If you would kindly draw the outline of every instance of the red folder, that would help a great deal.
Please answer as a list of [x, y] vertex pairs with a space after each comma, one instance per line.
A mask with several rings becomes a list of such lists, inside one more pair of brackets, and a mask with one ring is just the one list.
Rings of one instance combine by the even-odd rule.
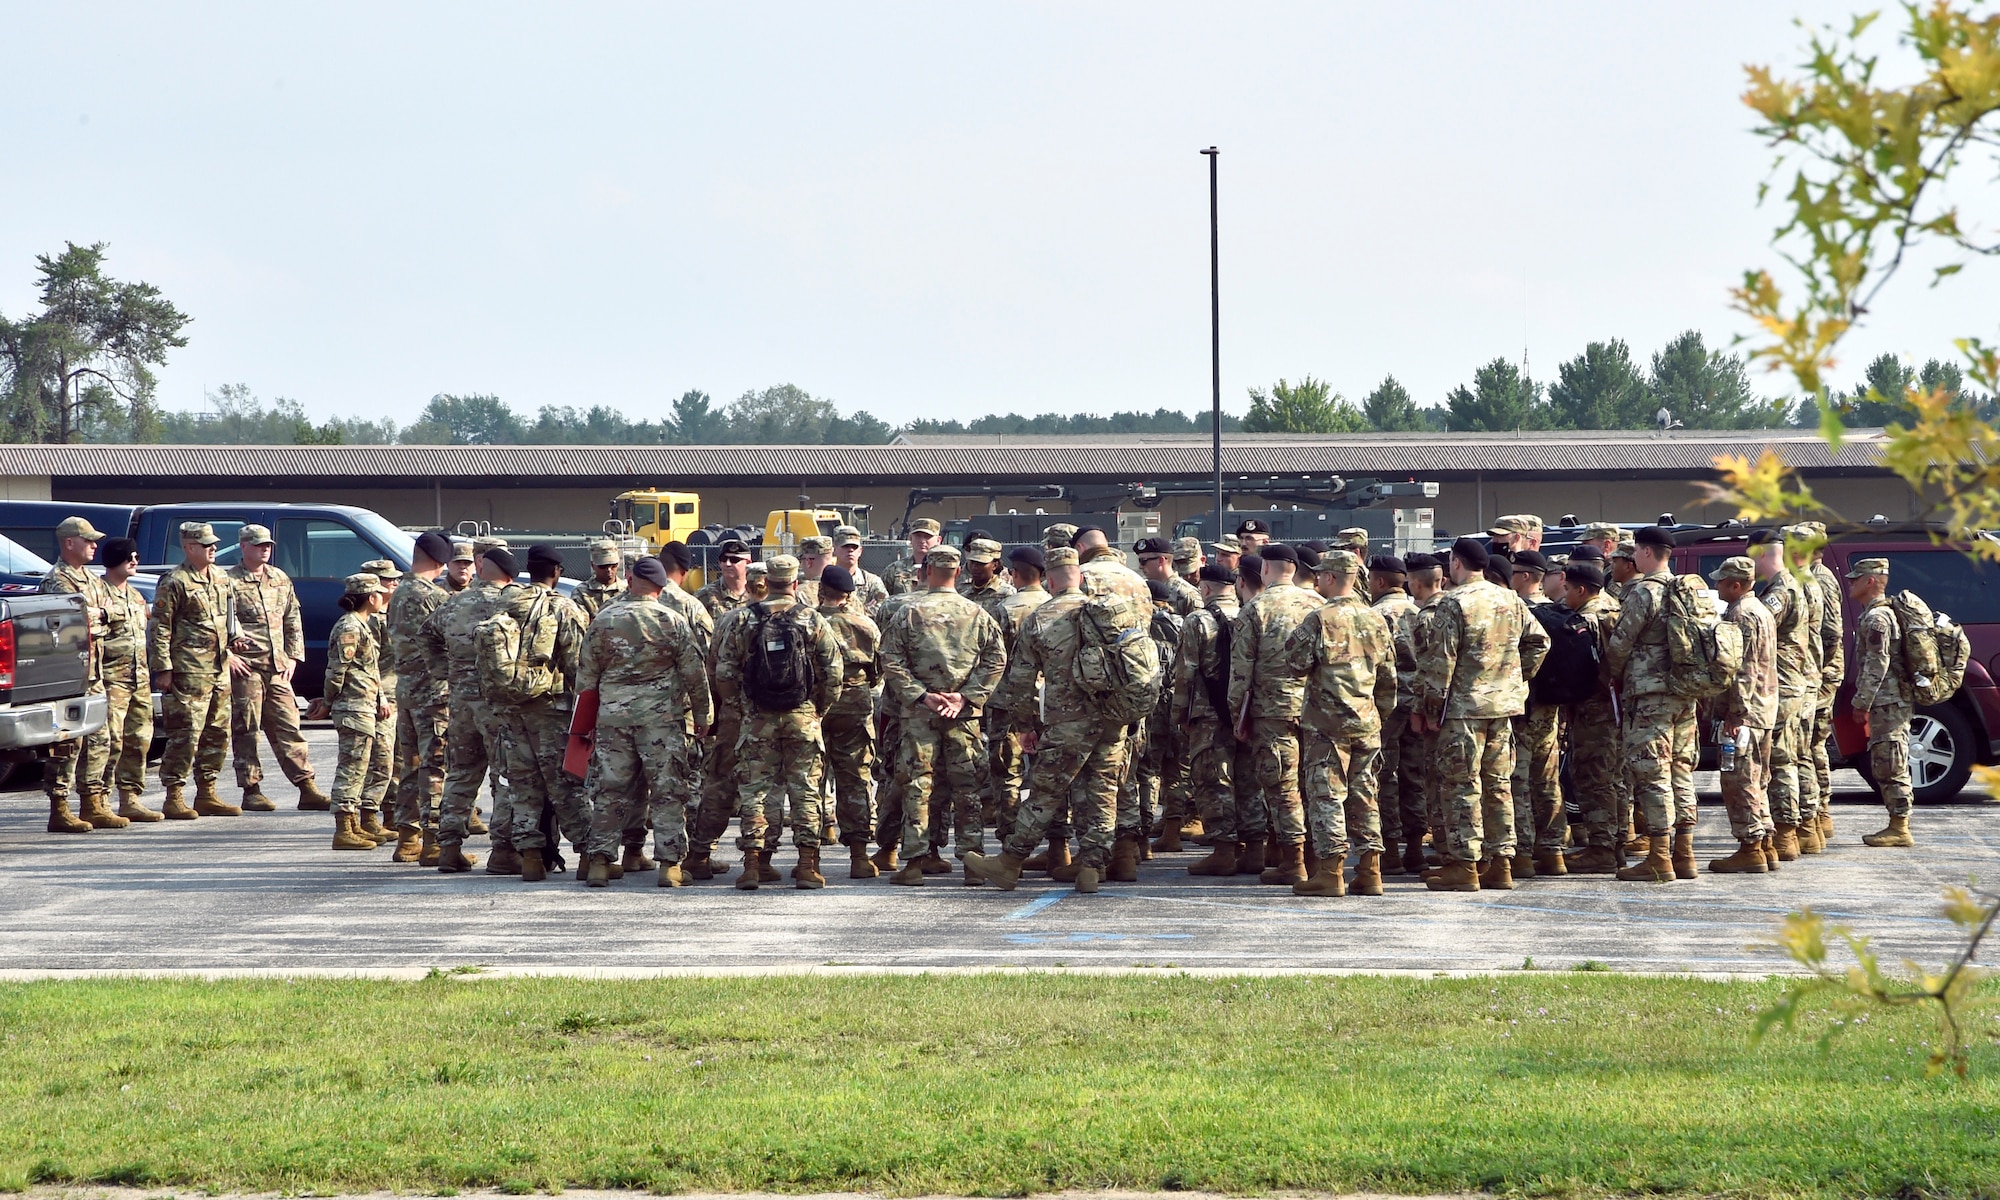
[[578, 693], [568, 736], [563, 765], [564, 772], [578, 779], [586, 778], [594, 743], [594, 735], [599, 707], [599, 692], [594, 689]]

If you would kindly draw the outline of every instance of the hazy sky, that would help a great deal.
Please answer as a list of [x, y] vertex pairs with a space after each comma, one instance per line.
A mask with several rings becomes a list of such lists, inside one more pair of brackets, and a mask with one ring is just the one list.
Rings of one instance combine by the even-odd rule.
[[[1796, 62], [1803, 37], [1792, 17], [1834, 18], [1850, 4], [1596, 1], [1570, 4], [587, 4], [203, 5], [6, 3], [6, 162], [0, 177], [0, 312], [18, 316], [32, 297], [32, 256], [74, 242], [108, 241], [113, 274], [152, 281], [196, 320], [160, 380], [163, 403], [187, 409], [222, 382], [300, 399], [311, 412], [411, 418], [433, 392], [494, 392], [518, 408], [605, 403], [648, 416], [690, 386], [719, 398], [786, 381], [887, 419], [1209, 404], [1207, 144], [1221, 146], [1224, 405], [1242, 411], [1246, 386], [1312, 373], [1357, 400], [1391, 372], [1427, 405], [1492, 357], [1528, 354], [1539, 378], [1594, 339], [1624, 337], [1642, 357], [1690, 326], [1720, 345], [1744, 330], [1725, 294], [1744, 267], [1776, 262], [1765, 243], [1778, 214], [1753, 203], [1769, 161], [1737, 99], [1743, 62]], [[1946, 357], [1952, 336], [1994, 332], [2000, 269], [1975, 270], [1935, 292], [1912, 274], [1847, 354], [1845, 378], [1877, 352]]]

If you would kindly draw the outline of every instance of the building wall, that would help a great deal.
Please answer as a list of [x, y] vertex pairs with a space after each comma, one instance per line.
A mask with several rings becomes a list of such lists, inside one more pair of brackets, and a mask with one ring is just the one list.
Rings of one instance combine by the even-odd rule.
[[46, 476], [0, 476], [0, 500], [17, 501], [46, 501], [52, 499], [50, 478]]

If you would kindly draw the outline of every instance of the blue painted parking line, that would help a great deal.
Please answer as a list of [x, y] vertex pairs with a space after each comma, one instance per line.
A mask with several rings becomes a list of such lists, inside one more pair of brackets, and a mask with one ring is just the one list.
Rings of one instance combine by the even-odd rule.
[[1030, 902], [1006, 914], [1002, 919], [1007, 920], [1025, 920], [1043, 911], [1059, 902], [1071, 893], [1067, 891], [1054, 891]]

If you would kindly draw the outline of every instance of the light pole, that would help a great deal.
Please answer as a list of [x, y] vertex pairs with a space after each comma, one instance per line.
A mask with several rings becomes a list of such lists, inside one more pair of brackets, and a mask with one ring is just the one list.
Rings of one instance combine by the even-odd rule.
[[1219, 323], [1219, 231], [1217, 213], [1217, 166], [1219, 159], [1219, 148], [1212, 146], [1199, 152], [1209, 159], [1210, 172], [1211, 262], [1212, 388], [1212, 451], [1215, 482], [1215, 522], [1210, 541], [1222, 538], [1225, 506], [1221, 458], [1221, 397]]

